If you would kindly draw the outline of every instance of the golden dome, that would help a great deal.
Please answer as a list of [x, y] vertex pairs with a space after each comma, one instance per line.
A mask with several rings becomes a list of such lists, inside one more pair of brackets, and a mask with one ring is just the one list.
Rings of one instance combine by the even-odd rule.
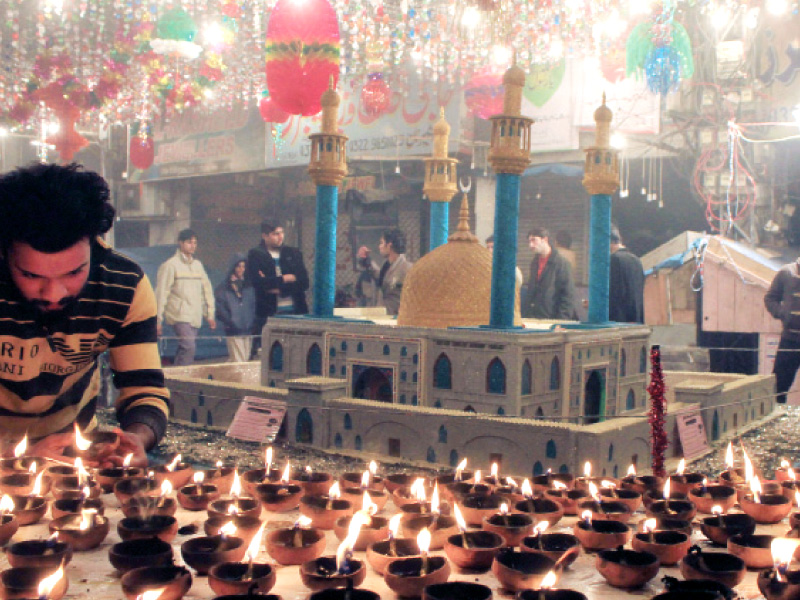
[[525, 71], [518, 66], [515, 62], [505, 73], [503, 77], [503, 82], [504, 86], [513, 85], [524, 86], [526, 81], [526, 76]]
[[595, 110], [594, 114], [594, 118], [595, 122], [603, 122], [610, 123], [613, 118], [613, 114], [611, 110], [606, 106], [606, 97], [603, 93], [602, 105]]
[[[469, 212], [465, 195], [462, 201], [458, 230], [450, 236], [447, 243], [431, 251], [416, 262], [405, 279], [397, 321], [398, 325], [436, 328], [459, 327], [472, 327], [490, 324], [492, 255], [469, 230], [468, 222]], [[518, 288], [515, 304], [515, 324], [520, 324], [519, 293]]]

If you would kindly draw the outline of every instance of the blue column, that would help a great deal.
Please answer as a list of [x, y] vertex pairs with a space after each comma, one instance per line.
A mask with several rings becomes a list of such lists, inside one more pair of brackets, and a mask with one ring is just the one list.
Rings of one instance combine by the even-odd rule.
[[317, 317], [333, 317], [335, 290], [336, 246], [338, 199], [338, 186], [318, 185], [316, 197], [316, 227], [314, 275], [313, 315]]
[[449, 231], [449, 202], [430, 202], [430, 250], [433, 250], [447, 242]]
[[611, 196], [606, 194], [596, 194], [591, 196], [589, 248], [589, 296], [588, 323], [606, 323], [609, 319], [609, 290], [610, 256], [611, 204]]
[[513, 328], [516, 279], [515, 275], [517, 247], [517, 235], [519, 215], [519, 203], [520, 175], [501, 173], [497, 175], [495, 202], [494, 240], [492, 274], [490, 327], [503, 329]]

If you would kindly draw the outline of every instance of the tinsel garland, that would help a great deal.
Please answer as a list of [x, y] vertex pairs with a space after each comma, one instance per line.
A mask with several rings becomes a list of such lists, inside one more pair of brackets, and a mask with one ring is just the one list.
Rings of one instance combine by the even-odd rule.
[[661, 365], [660, 346], [654, 345], [651, 349], [650, 355], [651, 365], [651, 381], [647, 388], [650, 398], [650, 407], [648, 417], [651, 433], [652, 470], [655, 476], [666, 476], [665, 461], [665, 455], [669, 442], [665, 427], [666, 403], [664, 379]]

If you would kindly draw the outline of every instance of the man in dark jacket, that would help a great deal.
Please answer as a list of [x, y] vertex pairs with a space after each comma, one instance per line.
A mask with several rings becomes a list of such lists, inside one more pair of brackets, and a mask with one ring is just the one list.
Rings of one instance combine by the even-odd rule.
[[528, 232], [529, 244], [535, 255], [530, 267], [530, 276], [526, 295], [522, 305], [522, 316], [540, 319], [554, 319], [573, 320], [577, 317], [574, 305], [575, 292], [571, 267], [566, 258], [549, 244], [549, 233], [545, 228], [537, 227]]
[[255, 357], [261, 345], [261, 334], [268, 317], [277, 314], [308, 314], [308, 309], [305, 294], [309, 287], [309, 280], [301, 252], [295, 248], [284, 246], [284, 231], [283, 227], [270, 221], [264, 221], [261, 225], [261, 244], [250, 250], [247, 259], [246, 281], [253, 286], [256, 296], [256, 317], [253, 330], [254, 340], [250, 358]]
[[766, 308], [773, 317], [782, 320], [782, 332], [773, 369], [776, 380], [777, 403], [786, 403], [786, 394], [792, 386], [797, 371], [800, 366], [800, 259], [794, 262], [783, 266], [778, 272], [764, 298]]
[[617, 322], [644, 323], [644, 302], [643, 297], [645, 280], [643, 267], [640, 259], [626, 248], [622, 242], [617, 226], [612, 226], [610, 237], [610, 252], [609, 313], [609, 320]]
[[255, 293], [253, 287], [245, 282], [246, 262], [244, 255], [236, 253], [226, 276], [215, 290], [216, 318], [225, 328], [229, 359], [233, 362], [247, 361], [251, 355], [252, 339], [251, 334], [255, 318]]

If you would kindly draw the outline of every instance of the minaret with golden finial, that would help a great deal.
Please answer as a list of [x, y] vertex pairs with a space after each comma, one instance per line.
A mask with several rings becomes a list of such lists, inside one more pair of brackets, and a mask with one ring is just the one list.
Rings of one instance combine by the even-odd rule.
[[516, 265], [520, 178], [530, 163], [531, 133], [532, 119], [521, 115], [522, 97], [526, 79], [525, 73], [515, 62], [502, 78], [505, 90], [503, 114], [491, 116], [492, 127], [491, 142], [488, 159], [497, 176], [495, 206], [491, 309], [489, 326], [495, 328], [508, 329], [514, 327], [514, 307], [516, 295]]
[[339, 132], [337, 124], [340, 98], [334, 87], [334, 80], [331, 76], [330, 87], [322, 94], [322, 124], [320, 133], [310, 135], [311, 151], [309, 173], [317, 188], [313, 307], [312, 314], [318, 317], [333, 317], [335, 291], [336, 242], [338, 211], [338, 187], [347, 173], [346, 147], [347, 137]]
[[594, 113], [596, 125], [594, 146], [587, 148], [583, 186], [591, 195], [589, 249], [589, 294], [588, 323], [607, 323], [609, 318], [610, 241], [611, 225], [611, 196], [619, 187], [619, 172], [617, 151], [610, 147], [610, 126], [613, 115], [607, 104], [603, 93], [602, 104]]
[[425, 159], [425, 170], [423, 190], [431, 204], [430, 209], [430, 251], [447, 242], [449, 222], [449, 203], [457, 189], [457, 159], [448, 157], [448, 147], [450, 127], [444, 117], [444, 108], [440, 108], [440, 117], [434, 126], [433, 152], [431, 157]]

